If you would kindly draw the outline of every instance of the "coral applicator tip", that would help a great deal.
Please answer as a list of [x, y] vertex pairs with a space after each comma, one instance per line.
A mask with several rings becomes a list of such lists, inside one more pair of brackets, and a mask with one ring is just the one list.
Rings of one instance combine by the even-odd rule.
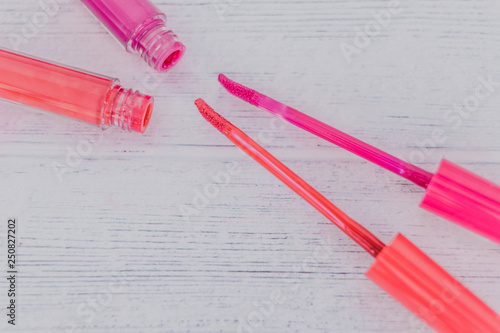
[[202, 116], [218, 130], [224, 133], [225, 130], [228, 124], [230, 124], [226, 119], [216, 112], [201, 98], [194, 102]]

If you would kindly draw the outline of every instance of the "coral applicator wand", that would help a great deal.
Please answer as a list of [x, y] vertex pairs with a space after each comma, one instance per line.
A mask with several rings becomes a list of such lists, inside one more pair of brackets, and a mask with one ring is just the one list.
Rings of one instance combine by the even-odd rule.
[[387, 246], [362, 226], [348, 216], [307, 183], [248, 136], [217, 113], [202, 100], [198, 99], [195, 103], [203, 117], [235, 144], [313, 206], [375, 258], [375, 262], [365, 275], [438, 332], [454, 333], [459, 332], [476, 332], [489, 333], [500, 332], [500, 317], [495, 312], [407, 239], [400, 234]]
[[303, 129], [401, 176], [426, 189], [425, 194], [420, 206], [425, 209], [447, 219], [496, 242], [500, 244], [500, 186], [493, 183], [446, 160], [442, 160], [437, 172], [433, 174], [382, 151], [284, 104], [247, 87], [235, 82], [220, 73], [219, 81], [231, 94], [249, 103], [272, 113]]

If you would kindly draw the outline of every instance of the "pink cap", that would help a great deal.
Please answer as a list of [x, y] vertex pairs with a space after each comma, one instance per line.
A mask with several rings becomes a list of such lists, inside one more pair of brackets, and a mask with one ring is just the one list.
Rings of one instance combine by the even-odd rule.
[[489, 181], [446, 160], [443, 160], [437, 172], [433, 177], [427, 189], [420, 206], [425, 209], [454, 222], [468, 229], [486, 237], [496, 242], [500, 243], [500, 186]]
[[500, 333], [500, 317], [496, 313], [477, 297], [401, 234], [398, 234], [391, 244], [387, 245], [377, 257], [375, 262], [365, 275], [431, 327], [438, 332], [444, 332], [451, 333], [464, 332]]

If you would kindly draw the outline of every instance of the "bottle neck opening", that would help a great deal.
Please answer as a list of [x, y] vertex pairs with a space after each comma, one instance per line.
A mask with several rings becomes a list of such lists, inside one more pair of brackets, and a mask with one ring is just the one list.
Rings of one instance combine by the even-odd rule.
[[158, 72], [163, 72], [171, 68], [180, 60], [184, 53], [186, 48], [178, 39], [177, 35], [174, 34], [173, 31], [167, 29], [163, 20], [157, 19], [148, 24], [132, 38], [129, 45], [132, 50], [140, 54], [143, 59], [147, 62], [149, 66], [153, 68]]
[[110, 90], [103, 108], [102, 117], [102, 125], [107, 126], [118, 127], [128, 131], [133, 131], [141, 133], [144, 133], [149, 123], [152, 113], [154, 105], [154, 98], [131, 89], [125, 89], [118, 85], [116, 85]]

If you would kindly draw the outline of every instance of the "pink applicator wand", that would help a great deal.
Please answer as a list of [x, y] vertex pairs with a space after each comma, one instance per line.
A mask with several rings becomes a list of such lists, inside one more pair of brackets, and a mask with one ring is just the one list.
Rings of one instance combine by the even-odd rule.
[[222, 133], [231, 141], [299, 195], [320, 212], [365, 250], [375, 258], [375, 262], [366, 273], [367, 277], [388, 293], [418, 317], [438, 332], [449, 333], [461, 332], [466, 333], [474, 332], [491, 333], [500, 332], [500, 317], [482, 301], [400, 233], [389, 245], [386, 245], [358, 223], [352, 219], [238, 128], [217, 113], [200, 98], [195, 103], [203, 117]]
[[420, 206], [425, 209], [494, 241], [500, 244], [500, 186], [493, 183], [448, 161], [443, 159], [437, 172], [433, 174], [378, 149], [307, 115], [258, 92], [231, 80], [222, 74], [219, 74], [219, 81], [231, 94], [253, 105], [268, 111], [303, 129], [347, 150], [407, 179], [426, 190], [425, 194]]

